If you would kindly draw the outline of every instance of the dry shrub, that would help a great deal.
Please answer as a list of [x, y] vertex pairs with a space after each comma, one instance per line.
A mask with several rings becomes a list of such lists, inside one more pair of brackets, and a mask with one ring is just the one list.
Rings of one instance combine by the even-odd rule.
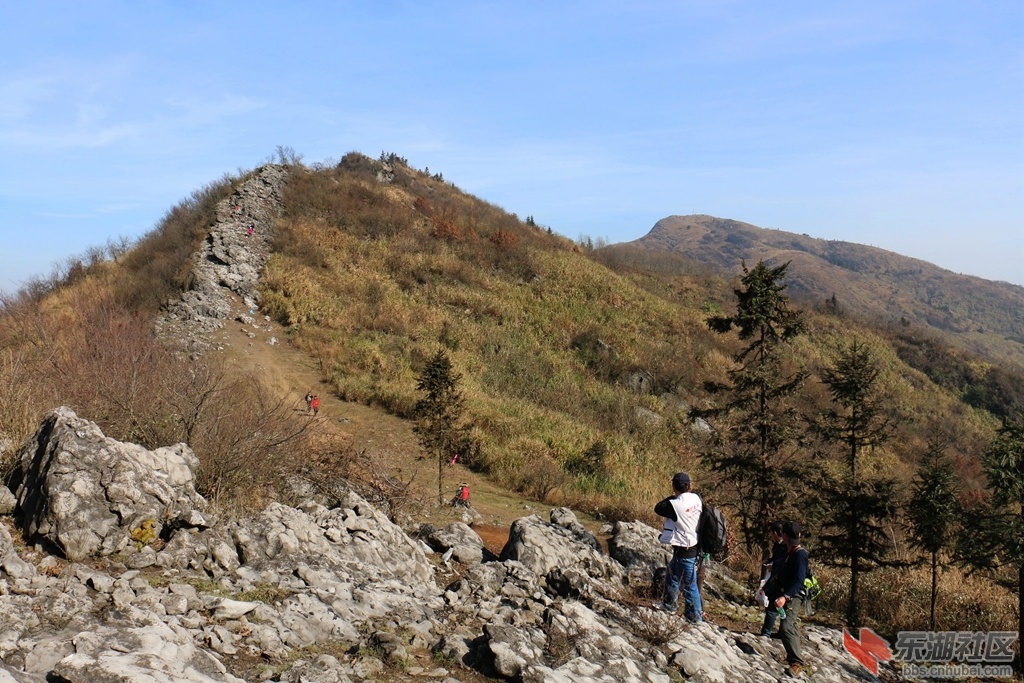
[[199, 245], [208, 233], [210, 225], [215, 221], [217, 204], [228, 196], [232, 188], [232, 180], [226, 177], [201, 188], [167, 212], [155, 229], [140, 238], [135, 247], [124, 255], [122, 274], [116, 282], [115, 291], [118, 301], [130, 308], [155, 312], [170, 298], [186, 288], [191, 274], [191, 260]]
[[511, 230], [499, 229], [490, 235], [489, 240], [499, 251], [507, 251], [521, 243], [521, 237]]
[[[725, 562], [738, 582], [752, 589], [756, 589], [765, 571], [763, 566], [764, 558], [760, 549], [747, 549], [742, 543], [733, 543], [732, 532], [732, 524], [729, 528], [730, 533], [728, 554]], [[815, 566], [815, 573], [819, 572]]]
[[414, 477], [403, 479], [400, 474], [391, 474], [388, 467], [380, 459], [364, 450], [356, 450], [351, 445], [331, 441], [312, 446], [298, 473], [303, 480], [319, 493], [329, 498], [333, 504], [338, 504], [348, 491], [353, 491], [385, 513], [392, 522], [400, 523], [411, 507], [422, 505], [422, 501], [412, 496], [411, 487]]
[[305, 438], [311, 421], [303, 413], [295, 411], [286, 398], [277, 398], [261, 377], [252, 372], [236, 377], [223, 376], [207, 390], [202, 415], [194, 429], [190, 444], [200, 458], [200, 467], [197, 478], [197, 488], [215, 503], [227, 506], [246, 508], [260, 505], [266, 492], [304, 460]]
[[413, 208], [422, 213], [429, 218], [433, 213], [433, 207], [429, 199], [423, 196], [417, 196], [413, 203]]
[[[862, 617], [882, 632], [893, 633], [903, 630], [927, 630], [929, 626], [931, 579], [930, 571], [925, 569], [885, 568], [861, 575], [858, 587]], [[952, 568], [941, 573], [936, 611], [936, 630], [1016, 630], [1016, 597], [989, 577], [977, 575], [966, 577], [960, 569]], [[818, 601], [820, 607], [839, 613], [845, 612], [849, 591], [849, 571], [815, 565], [815, 572], [824, 589]]]
[[545, 642], [544, 651], [548, 664], [553, 668], [558, 668], [578, 655], [580, 646], [588, 639], [590, 633], [585, 629], [580, 629], [578, 625], [562, 618], [549, 618], [544, 625]]
[[465, 234], [461, 227], [452, 219], [434, 216], [431, 220], [432, 228], [430, 235], [436, 239], [454, 242], [462, 242], [465, 238]]
[[51, 351], [40, 332], [48, 328], [42, 324], [45, 319], [40, 311], [39, 300], [25, 294], [10, 298], [0, 297], [0, 479], [5, 478], [13, 464], [18, 445], [37, 428], [42, 414], [49, 408], [49, 387], [38, 371]]
[[[673, 640], [679, 634], [684, 621], [677, 616], [663, 612], [658, 609], [652, 609], [652, 597], [650, 587], [646, 586], [637, 586], [630, 591], [624, 590], [617, 596], [617, 600], [626, 607], [622, 624], [637, 637], [656, 646], [663, 645]], [[655, 596], [660, 598], [660, 592]]]
[[152, 319], [119, 303], [107, 288], [79, 286], [50, 296], [46, 310], [21, 309], [20, 317], [7, 310], [5, 331], [17, 330], [18, 340], [5, 336], [0, 361], [0, 386], [11, 398], [0, 412], [2, 429], [23, 437], [37, 426], [44, 413], [58, 405], [68, 405], [85, 419], [94, 420], [108, 437], [152, 448], [185, 441], [199, 456], [198, 485], [202, 492], [216, 501], [236, 504], [259, 497], [277, 478], [308, 423], [273, 396], [259, 376], [231, 374], [216, 354], [193, 360], [170, 349], [154, 336]]
[[551, 494], [565, 486], [568, 478], [559, 464], [546, 454], [542, 454], [530, 461], [529, 466], [522, 474], [522, 478], [518, 488], [533, 500], [544, 502]]

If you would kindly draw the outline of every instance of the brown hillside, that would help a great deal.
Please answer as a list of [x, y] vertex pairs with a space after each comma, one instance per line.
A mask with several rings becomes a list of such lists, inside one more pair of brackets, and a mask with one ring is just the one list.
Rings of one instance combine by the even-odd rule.
[[730, 274], [740, 273], [742, 259], [751, 265], [761, 259], [772, 264], [791, 261], [789, 290], [795, 298], [820, 304], [833, 297], [841, 310], [871, 321], [928, 327], [936, 331], [945, 342], [995, 361], [1024, 367], [1024, 287], [954, 273], [927, 262], [874, 247], [762, 228], [746, 223], [704, 215], [670, 216], [657, 222], [646, 236], [627, 244], [645, 249], [676, 252]]

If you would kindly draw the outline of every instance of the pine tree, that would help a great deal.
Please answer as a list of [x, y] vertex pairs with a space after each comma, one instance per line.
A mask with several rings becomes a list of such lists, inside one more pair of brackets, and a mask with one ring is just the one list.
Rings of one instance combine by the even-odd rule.
[[867, 348], [855, 340], [841, 351], [834, 365], [822, 372], [822, 378], [838, 408], [831, 408], [823, 412], [814, 423], [814, 429], [827, 443], [840, 445], [845, 449], [846, 471], [837, 477], [824, 474], [819, 490], [820, 503], [824, 509], [823, 530], [819, 537], [819, 553], [836, 563], [850, 567], [851, 579], [847, 608], [847, 624], [859, 626], [859, 581], [861, 573], [887, 563], [885, 554], [889, 544], [883, 525], [896, 511], [896, 484], [891, 478], [866, 479], [857, 469], [858, 456], [863, 450], [884, 444], [891, 436], [893, 425], [883, 412], [877, 389], [877, 382], [880, 372]]
[[858, 454], [861, 450], [884, 444], [891, 437], [893, 425], [885, 413], [876, 389], [880, 371], [867, 348], [855, 338], [847, 348], [841, 351], [833, 367], [822, 371], [822, 380], [827, 386], [833, 401], [840, 409], [830, 408], [820, 416], [815, 426], [817, 432], [828, 442], [844, 444], [847, 449], [848, 467], [851, 478], [857, 479], [856, 467]]
[[789, 263], [771, 268], [760, 261], [752, 270], [743, 265], [742, 289], [736, 289], [737, 310], [734, 316], [712, 316], [706, 322], [711, 330], [724, 334], [736, 327], [740, 340], [750, 342], [734, 358], [739, 367], [729, 372], [731, 383], [708, 385], [709, 392], [727, 395], [725, 403], [712, 409], [692, 411], [694, 416], [713, 419], [716, 429], [711, 446], [701, 455], [711, 470], [721, 475], [722, 483], [731, 488], [748, 550], [767, 542], [768, 527], [780, 508], [795, 490], [800, 479], [791, 457], [798, 437], [796, 412], [792, 409], [791, 398], [804, 382], [807, 373], [800, 371], [787, 375], [783, 368], [783, 344], [805, 331], [800, 312], [790, 309], [784, 281]]
[[936, 615], [937, 585], [940, 553], [949, 546], [956, 523], [961, 514], [958, 498], [958, 489], [952, 463], [944, 455], [944, 445], [933, 440], [915, 478], [908, 512], [912, 529], [912, 542], [917, 548], [930, 555], [931, 575], [930, 618], [930, 630], [936, 630]]
[[459, 388], [461, 375], [453, 371], [451, 361], [443, 350], [439, 350], [427, 363], [417, 381], [417, 390], [426, 393], [415, 405], [416, 423], [414, 429], [425, 451], [436, 458], [438, 466], [438, 504], [443, 504], [443, 479], [444, 467], [453, 454], [464, 448], [468, 440], [468, 425], [462, 424], [465, 409], [463, 396]]
[[[975, 568], [1007, 568], [1015, 571], [1016, 588], [1018, 593], [1018, 648], [1024, 641], [1024, 413], [1017, 413], [1005, 419], [996, 437], [986, 452], [983, 459], [989, 486], [990, 500], [985, 504], [978, 505], [966, 511], [964, 527], [969, 530], [958, 537], [957, 553], [961, 562]], [[1024, 673], [1024, 657], [1018, 649], [1016, 664], [1018, 672]]]

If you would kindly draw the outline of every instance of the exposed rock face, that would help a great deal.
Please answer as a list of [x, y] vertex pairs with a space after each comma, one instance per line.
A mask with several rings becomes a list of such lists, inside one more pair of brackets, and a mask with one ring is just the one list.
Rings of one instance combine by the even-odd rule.
[[[437, 566], [423, 543], [415, 541], [355, 493], [333, 509], [311, 502], [295, 508], [275, 503], [249, 518], [204, 526], [162, 522], [162, 540], [129, 542], [133, 522], [156, 511], [165, 519], [181, 519], [204, 509], [190, 488], [191, 455], [180, 448], [149, 450], [108, 440], [91, 424], [63, 408], [52, 413], [23, 450], [18, 498], [23, 533], [52, 539], [54, 548], [72, 549], [85, 563], [19, 549], [8, 530], [11, 518], [0, 518], [0, 683], [211, 682], [274, 680], [289, 683], [333, 683], [400, 678], [458, 681], [461, 671], [526, 682], [668, 682], [683, 676], [695, 682], [749, 683], [784, 680], [780, 643], [708, 624], [689, 625], [638, 600], [628, 580], [634, 570], [650, 571], [665, 559], [654, 529], [639, 523], [615, 525], [611, 558], [566, 508], [554, 510], [550, 524], [533, 515], [515, 522], [501, 561], [479, 561], [479, 537], [464, 523], [420, 533], [449, 558]], [[843, 651], [839, 632], [805, 625], [804, 649], [817, 681], [870, 681]], [[449, 586], [437, 585], [446, 562], [461, 566]], [[94, 535], [62, 536], [74, 519]], [[51, 517], [52, 508], [67, 509], [67, 516]]]
[[219, 205], [217, 219], [201, 249], [194, 255], [192, 279], [189, 289], [178, 302], [172, 304], [157, 327], [164, 328], [170, 324], [183, 325], [195, 335], [220, 328], [231, 315], [231, 306], [227, 297], [230, 291], [240, 295], [248, 308], [256, 309], [259, 303], [258, 288], [259, 276], [269, 254], [269, 244], [274, 218], [280, 214], [281, 194], [288, 172], [284, 166], [268, 164], [251, 173], [231, 196]]
[[581, 526], [569, 510], [562, 508], [551, 511], [552, 523], [547, 525], [536, 514], [513, 522], [508, 540], [500, 556], [500, 560], [517, 560], [537, 574], [544, 575], [554, 569], [576, 568], [583, 571], [590, 576], [603, 578], [613, 582], [621, 583], [624, 576], [621, 566], [603, 555], [594, 537]]
[[195, 491], [193, 472], [199, 461], [184, 443], [149, 451], [137, 445], [106, 438], [95, 424], [79, 418], [69, 408], [58, 408], [50, 413], [35, 436], [23, 445], [12, 481], [16, 482], [17, 514], [29, 540], [44, 539], [60, 548], [69, 560], [79, 561], [93, 555], [108, 555], [123, 550], [130, 540], [132, 531], [145, 528], [153, 540], [159, 537], [165, 525], [174, 524], [190, 526], [205, 525], [203, 514], [207, 502]]
[[641, 522], [625, 522], [619, 521], [614, 524], [611, 537], [608, 544], [610, 556], [624, 567], [628, 575], [630, 584], [636, 586], [651, 585], [657, 572], [664, 569], [671, 558], [671, 552], [668, 547], [659, 543], [656, 534], [651, 533], [651, 527]]
[[483, 561], [485, 550], [483, 542], [479, 535], [468, 525], [463, 522], [454, 522], [441, 529], [425, 528], [420, 528], [420, 534], [426, 537], [426, 541], [433, 550], [444, 554], [443, 557], [449, 558], [466, 565], [478, 564]]

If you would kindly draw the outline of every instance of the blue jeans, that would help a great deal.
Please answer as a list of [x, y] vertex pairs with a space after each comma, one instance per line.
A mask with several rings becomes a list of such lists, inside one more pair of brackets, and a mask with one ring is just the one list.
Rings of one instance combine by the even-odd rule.
[[765, 615], [761, 633], [762, 636], [768, 636], [772, 635], [778, 616], [777, 608], [773, 601], [765, 611]]
[[701, 599], [697, 586], [696, 557], [685, 558], [674, 555], [667, 568], [663, 598], [663, 604], [667, 610], [673, 611], [677, 609], [680, 589], [682, 589], [684, 598], [684, 617], [691, 622], [701, 622], [703, 612]]

